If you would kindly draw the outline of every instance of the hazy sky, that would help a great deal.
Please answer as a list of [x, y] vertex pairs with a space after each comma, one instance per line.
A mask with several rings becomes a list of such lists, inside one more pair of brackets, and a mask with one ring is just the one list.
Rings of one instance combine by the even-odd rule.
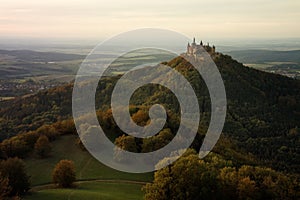
[[111, 35], [137, 28], [146, 27], [165, 28], [178, 31], [189, 36], [197, 35], [198, 37], [211, 38], [261, 38], [300, 37], [300, 0], [186, 0], [75, 0], [0, 0], [0, 36], [10, 37], [65, 38], [105, 38]]

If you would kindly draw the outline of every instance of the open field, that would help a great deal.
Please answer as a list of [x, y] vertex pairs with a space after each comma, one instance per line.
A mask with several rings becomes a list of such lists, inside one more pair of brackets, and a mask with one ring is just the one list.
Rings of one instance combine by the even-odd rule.
[[95, 159], [86, 151], [81, 150], [77, 145], [76, 142], [77, 137], [73, 135], [61, 136], [56, 142], [55, 140], [52, 144], [53, 146], [51, 156], [46, 159], [41, 159], [37, 158], [33, 154], [30, 159], [25, 159], [26, 166], [28, 174], [31, 176], [31, 182], [33, 186], [50, 183], [51, 181], [51, 174], [54, 167], [60, 160], [65, 159], [69, 159], [74, 161], [76, 169], [77, 175], [76, 179], [80, 180], [101, 179], [123, 180], [144, 181], [148, 182], [152, 180], [152, 173], [142, 174], [134, 174], [121, 172], [110, 168], [104, 165]]
[[98, 200], [124, 200], [122, 199], [138, 200], [142, 199], [143, 195], [141, 189], [142, 185], [140, 184], [129, 183], [97, 182], [87, 182], [85, 183], [79, 183], [77, 188], [71, 189], [46, 189], [34, 192], [32, 194], [25, 197], [25, 200], [41, 200], [39, 199], [48, 200], [81, 200], [85, 199]]

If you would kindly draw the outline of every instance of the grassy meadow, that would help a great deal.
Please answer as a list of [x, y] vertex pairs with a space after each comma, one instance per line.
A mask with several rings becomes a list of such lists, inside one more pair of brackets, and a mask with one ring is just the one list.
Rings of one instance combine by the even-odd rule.
[[[59, 137], [56, 141], [52, 142], [52, 149], [51, 156], [45, 159], [41, 159], [33, 154], [27, 159], [25, 159], [26, 169], [31, 179], [32, 188], [31, 193], [32, 194], [25, 197], [26, 200], [49, 199], [53, 200], [68, 199], [92, 199], [111, 200], [124, 199], [124, 195], [128, 199], [142, 199], [142, 194], [141, 187], [147, 182], [151, 182], [153, 177], [152, 173], [140, 174], [133, 174], [121, 172], [110, 168], [104, 165], [95, 159], [86, 151], [81, 150], [76, 143], [77, 137], [73, 135]], [[77, 176], [76, 174], [77, 181], [75, 185], [76, 187], [72, 189], [64, 189], [56, 188], [52, 183], [51, 185], [52, 179], [51, 175], [54, 167], [61, 159], [69, 159], [75, 162]]]
[[45, 189], [38, 191], [34, 192], [30, 195], [26, 196], [25, 200], [41, 200], [39, 199], [48, 200], [83, 200], [87, 199], [96, 200], [118, 200], [126, 198], [132, 200], [139, 200], [143, 198], [143, 194], [141, 190], [142, 184], [127, 183], [123, 183], [101, 182], [88, 182], [86, 183], [80, 183], [76, 188], [72, 189]]

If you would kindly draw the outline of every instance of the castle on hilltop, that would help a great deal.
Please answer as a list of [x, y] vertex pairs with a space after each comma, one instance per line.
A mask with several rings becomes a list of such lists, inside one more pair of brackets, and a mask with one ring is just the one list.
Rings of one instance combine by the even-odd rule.
[[195, 55], [200, 54], [203, 49], [205, 49], [209, 54], [213, 54], [216, 53], [216, 49], [215, 46], [210, 47], [209, 43], [206, 45], [204, 45], [202, 41], [198, 45], [196, 42], [194, 37], [193, 42], [192, 44], [188, 43], [187, 47], [187, 51], [186, 54], [189, 55]]

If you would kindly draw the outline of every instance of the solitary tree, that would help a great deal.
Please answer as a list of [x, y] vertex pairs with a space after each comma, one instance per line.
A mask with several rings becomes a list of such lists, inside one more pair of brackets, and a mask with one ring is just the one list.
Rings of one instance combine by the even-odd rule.
[[26, 173], [25, 169], [25, 165], [23, 161], [21, 159], [17, 158], [10, 158], [6, 160], [1, 162], [0, 163], [0, 172], [2, 176], [7, 178], [9, 183], [9, 187], [11, 188], [10, 195], [14, 195], [19, 194], [21, 195], [26, 193], [29, 189], [30, 184], [29, 181], [29, 177]]
[[68, 188], [66, 187], [71, 187], [76, 179], [75, 167], [73, 161], [67, 160], [61, 160], [55, 167], [52, 174], [53, 182], [57, 184], [61, 187]]
[[48, 156], [51, 150], [51, 145], [49, 141], [47, 136], [43, 135], [41, 135], [35, 144], [35, 146], [34, 146], [36, 154], [42, 158], [44, 158]]

